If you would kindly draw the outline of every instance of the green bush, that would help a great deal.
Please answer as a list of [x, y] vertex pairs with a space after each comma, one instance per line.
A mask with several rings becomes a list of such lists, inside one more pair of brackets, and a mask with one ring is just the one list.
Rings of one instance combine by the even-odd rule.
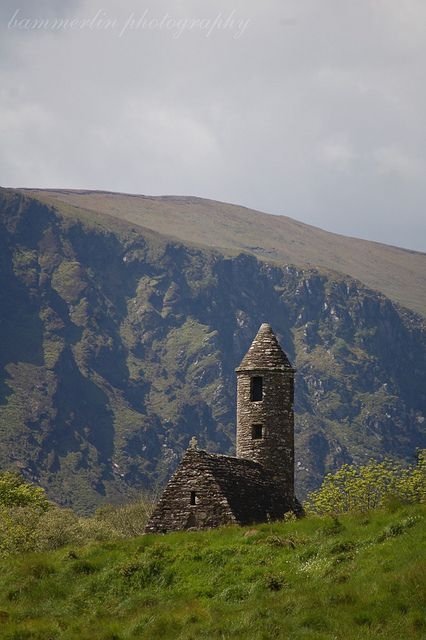
[[43, 489], [27, 482], [16, 473], [4, 472], [0, 474], [0, 555], [6, 555], [28, 551], [50, 551], [69, 545], [81, 546], [93, 541], [100, 542], [120, 538], [134, 537], [143, 533], [145, 525], [152, 509], [152, 502], [144, 497], [133, 503], [118, 506], [108, 505], [99, 509], [95, 516], [87, 518], [80, 517], [71, 510], [61, 508], [49, 502]]
[[306, 513], [321, 515], [334, 515], [347, 512], [356, 511], [366, 512], [372, 509], [403, 503], [426, 502], [426, 450], [420, 450], [417, 465], [405, 467], [397, 462], [387, 459], [382, 462], [371, 461], [365, 466], [344, 465], [334, 474], [328, 474], [319, 489], [310, 493], [304, 505]]
[[135, 537], [143, 534], [147, 522], [152, 512], [153, 507], [153, 503], [148, 497], [141, 497], [139, 500], [125, 505], [107, 505], [98, 509], [95, 515], [95, 520], [109, 527], [118, 535], [124, 537]]
[[40, 518], [49, 510], [50, 505], [43, 489], [27, 482], [17, 473], [7, 471], [0, 473], [0, 555], [34, 550], [36, 533]]
[[34, 537], [34, 548], [39, 551], [54, 550], [69, 545], [83, 545], [93, 541], [103, 541], [112, 539], [117, 537], [112, 529], [105, 523], [97, 521], [93, 518], [83, 518], [79, 517], [71, 510], [55, 507], [42, 515], [38, 522]]
[[38, 508], [44, 511], [49, 508], [49, 503], [44, 490], [42, 488], [27, 482], [17, 473], [7, 471], [0, 473], [0, 506], [9, 507], [21, 507], [30, 506]]
[[39, 520], [43, 512], [37, 507], [29, 506], [20, 506], [6, 507], [0, 504], [0, 555], [7, 555], [18, 552], [31, 551], [35, 545], [35, 535]]

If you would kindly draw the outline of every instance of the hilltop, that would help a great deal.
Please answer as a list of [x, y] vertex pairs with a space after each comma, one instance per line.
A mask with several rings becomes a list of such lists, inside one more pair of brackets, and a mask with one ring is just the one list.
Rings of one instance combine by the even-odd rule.
[[293, 264], [302, 268], [316, 268], [335, 271], [359, 280], [370, 288], [375, 289], [404, 306], [426, 316], [426, 254], [369, 241], [339, 235], [305, 224], [286, 216], [271, 215], [236, 205], [194, 197], [161, 196], [157, 197], [97, 191], [75, 190], [50, 190], [26, 189], [25, 193], [61, 208], [62, 204], [70, 204], [78, 208], [111, 216], [158, 232], [164, 235], [171, 235], [183, 241], [234, 252], [248, 252], [263, 260], [280, 264]]

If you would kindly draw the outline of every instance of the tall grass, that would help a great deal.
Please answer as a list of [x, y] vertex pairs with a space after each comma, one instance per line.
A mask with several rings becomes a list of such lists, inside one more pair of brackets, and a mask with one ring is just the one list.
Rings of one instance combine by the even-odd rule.
[[284, 523], [266, 524], [248, 528], [228, 527], [212, 531], [169, 534], [165, 536], [148, 535], [126, 540], [107, 540], [80, 547], [76, 545], [45, 553], [28, 553], [3, 559], [1, 563], [2, 578], [0, 598], [0, 637], [9, 640], [37, 639], [44, 640], [64, 639], [127, 640], [135, 638], [196, 640], [201, 639], [342, 639], [347, 640], [381, 638], [396, 640], [426, 637], [425, 600], [425, 505], [412, 505], [386, 511], [330, 517], [312, 517]]

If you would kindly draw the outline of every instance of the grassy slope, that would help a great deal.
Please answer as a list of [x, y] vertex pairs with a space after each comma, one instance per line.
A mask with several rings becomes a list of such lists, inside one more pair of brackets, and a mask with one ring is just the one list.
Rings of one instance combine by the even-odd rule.
[[426, 254], [330, 233], [284, 216], [276, 216], [255, 211], [239, 206], [204, 199], [187, 197], [151, 197], [91, 191], [49, 190], [28, 190], [28, 194], [54, 204], [66, 203], [119, 218], [186, 241], [229, 250], [250, 252], [265, 260], [334, 270], [354, 277], [410, 309], [426, 316]]
[[123, 640], [132, 638], [197, 640], [201, 638], [240, 639], [377, 639], [396, 640], [425, 637], [425, 562], [423, 552], [425, 540], [425, 506], [404, 507], [392, 513], [378, 512], [366, 516], [356, 515], [344, 516], [338, 521], [322, 518], [309, 518], [296, 522], [259, 525], [252, 529], [232, 527], [217, 530], [144, 537], [72, 550], [66, 549], [46, 554], [30, 554], [1, 561], [0, 621], [2, 639], [60, 639]]

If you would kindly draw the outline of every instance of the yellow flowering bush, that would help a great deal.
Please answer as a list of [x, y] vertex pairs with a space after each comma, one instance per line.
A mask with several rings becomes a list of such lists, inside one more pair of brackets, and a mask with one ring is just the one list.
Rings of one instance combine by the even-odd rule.
[[418, 452], [418, 464], [405, 467], [400, 463], [387, 458], [381, 462], [371, 461], [365, 465], [359, 466], [345, 464], [335, 473], [326, 475], [320, 488], [310, 493], [304, 505], [306, 513], [322, 515], [333, 515], [353, 511], [367, 511], [384, 506], [392, 500], [397, 500], [408, 503], [426, 502], [426, 449]]

